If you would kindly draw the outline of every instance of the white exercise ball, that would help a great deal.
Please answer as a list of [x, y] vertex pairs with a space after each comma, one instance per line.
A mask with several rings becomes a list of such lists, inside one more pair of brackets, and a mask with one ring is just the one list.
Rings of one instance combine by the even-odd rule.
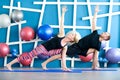
[[12, 20], [15, 22], [20, 22], [23, 18], [23, 12], [20, 10], [14, 10], [11, 15]]
[[11, 21], [10, 17], [6, 14], [1, 14], [0, 17], [0, 27], [3, 28], [8, 27], [10, 25]]

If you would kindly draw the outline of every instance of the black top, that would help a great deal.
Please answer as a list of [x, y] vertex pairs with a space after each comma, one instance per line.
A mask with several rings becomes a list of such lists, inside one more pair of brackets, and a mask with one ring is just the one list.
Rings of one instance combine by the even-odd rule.
[[100, 49], [101, 42], [99, 40], [99, 36], [100, 36], [97, 31], [97, 30], [94, 31], [92, 31], [94, 32], [86, 36], [79, 40], [78, 44], [81, 49], [86, 49], [93, 48], [99, 51]]
[[99, 36], [100, 36], [97, 31], [96, 29], [95, 31], [92, 31], [94, 32], [86, 36], [79, 40], [79, 42], [72, 45], [68, 47], [67, 53], [66, 54], [71, 57], [78, 55], [88, 56], [86, 55], [88, 54], [86, 54], [89, 48], [93, 48], [99, 51], [100, 50], [101, 42], [99, 40]]
[[52, 38], [46, 42], [42, 44], [48, 51], [54, 49], [59, 49], [64, 47], [61, 45], [61, 40], [65, 37], [61, 37], [55, 36], [56, 37]]
[[72, 44], [74, 45], [68, 46], [68, 51], [67, 49], [66, 55], [70, 57], [74, 57], [80, 55], [81, 51], [81, 50], [78, 45], [77, 43]]

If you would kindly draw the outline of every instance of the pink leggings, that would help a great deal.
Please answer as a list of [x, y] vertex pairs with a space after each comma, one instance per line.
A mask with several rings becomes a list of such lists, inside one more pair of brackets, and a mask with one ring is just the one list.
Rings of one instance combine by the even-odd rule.
[[25, 57], [32, 58], [36, 56], [41, 54], [47, 56], [51, 56], [59, 54], [61, 54], [62, 49], [55, 49], [48, 51], [47, 51], [43, 45], [39, 45], [41, 46], [38, 46], [30, 52], [27, 54], [29, 55], [23, 56], [22, 55], [17, 58], [19, 62], [21, 59], [28, 59]]

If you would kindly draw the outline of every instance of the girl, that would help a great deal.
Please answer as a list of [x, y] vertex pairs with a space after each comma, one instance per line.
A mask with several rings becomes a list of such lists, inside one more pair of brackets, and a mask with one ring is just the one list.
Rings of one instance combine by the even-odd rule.
[[[77, 36], [79, 34], [76, 34], [76, 32], [71, 31], [73, 32], [68, 32], [68, 33], [65, 37], [64, 29], [63, 25], [64, 27], [64, 17], [65, 13], [67, 10], [68, 9], [64, 6], [63, 8], [62, 6], [62, 13], [60, 26], [59, 33], [57, 36], [38, 46], [30, 52], [28, 53], [28, 57], [31, 57], [32, 58], [40, 54], [48, 56], [52, 56], [54, 55], [61, 54], [62, 60], [62, 65], [61, 63], [62, 69], [62, 70], [66, 71], [70, 71], [69, 70], [66, 65], [66, 55], [67, 47], [66, 45], [70, 42], [75, 42], [79, 40]], [[22, 56], [20, 57], [19, 55], [19, 57], [15, 59], [6, 65], [6, 67], [10, 70], [12, 70], [11, 66], [16, 63], [19, 62], [21, 61], [19, 60], [25, 59], [24, 57], [26, 56]]]

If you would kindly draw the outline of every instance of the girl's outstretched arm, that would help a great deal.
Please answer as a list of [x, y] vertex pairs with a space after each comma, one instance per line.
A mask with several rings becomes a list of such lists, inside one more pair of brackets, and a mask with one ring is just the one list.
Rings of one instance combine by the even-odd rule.
[[65, 12], [67, 11], [67, 7], [65, 6], [63, 6], [62, 9], [62, 13], [60, 21], [59, 33], [58, 36], [61, 37], [65, 36], [64, 25], [64, 20]]
[[68, 67], [67, 69], [66, 62], [66, 58], [67, 46], [63, 48], [62, 54], [61, 59], [62, 57], [61, 62], [61, 66], [63, 71], [71, 71]]

